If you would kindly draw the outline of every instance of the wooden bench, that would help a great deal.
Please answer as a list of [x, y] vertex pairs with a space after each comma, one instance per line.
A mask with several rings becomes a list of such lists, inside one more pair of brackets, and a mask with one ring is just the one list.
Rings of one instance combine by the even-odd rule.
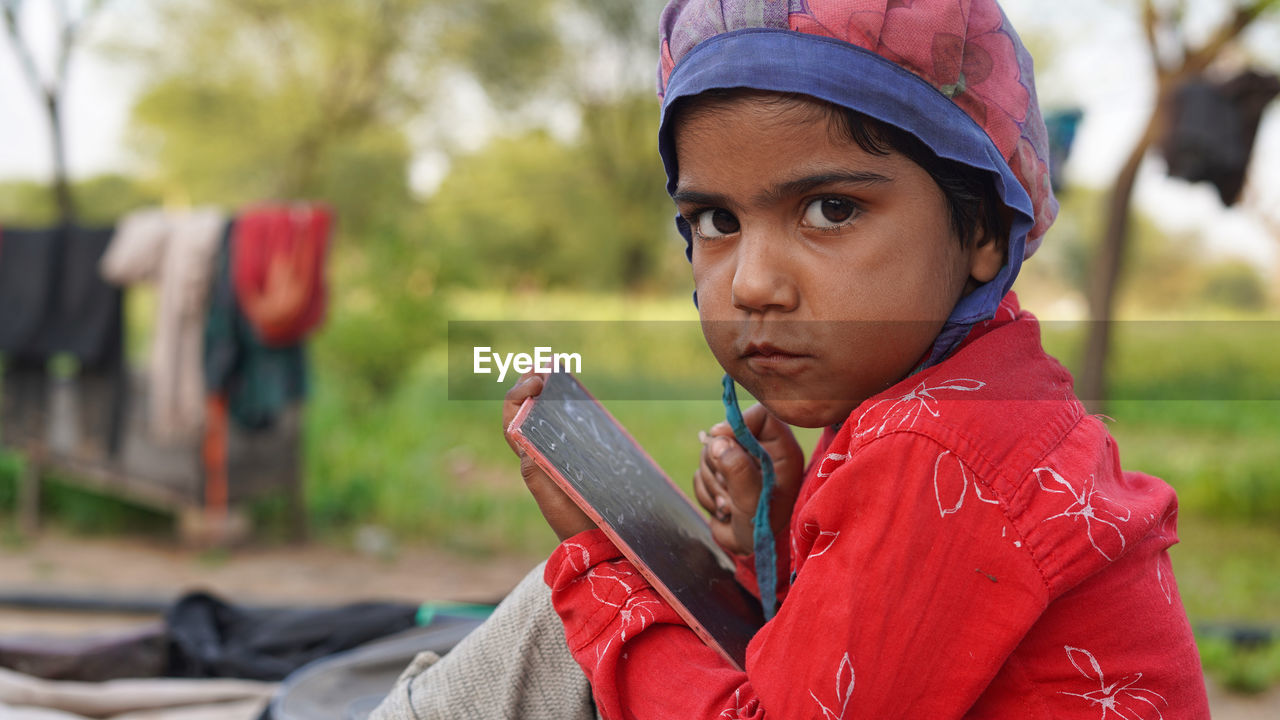
[[[300, 470], [301, 406], [288, 408], [270, 429], [252, 434], [241, 431], [231, 422], [227, 448], [227, 508], [209, 506], [199, 437], [170, 444], [157, 441], [147, 429], [147, 392], [145, 375], [133, 372], [122, 385], [113, 379], [46, 372], [5, 372], [0, 398], [0, 445], [21, 452], [26, 458], [18, 489], [18, 517], [23, 532], [34, 533], [39, 528], [41, 485], [45, 472], [54, 471], [65, 481], [99, 493], [174, 515], [183, 542], [206, 544], [242, 540], [250, 531], [245, 510], [248, 503], [272, 493], [286, 496], [290, 534], [298, 540], [305, 534], [305, 510]], [[116, 412], [120, 418], [114, 453], [110, 436]], [[122, 407], [116, 404], [114, 391], [125, 385]]]

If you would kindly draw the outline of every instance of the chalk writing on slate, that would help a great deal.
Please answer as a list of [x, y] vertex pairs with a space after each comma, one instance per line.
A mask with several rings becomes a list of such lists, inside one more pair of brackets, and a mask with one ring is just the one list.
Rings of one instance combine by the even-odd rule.
[[611, 415], [568, 373], [547, 374], [542, 394], [526, 401], [506, 432], [575, 500], [704, 641], [742, 669], [748, 642], [764, 621], [758, 602], [735, 581], [732, 559], [714, 543], [707, 521], [686, 495], [678, 489]]

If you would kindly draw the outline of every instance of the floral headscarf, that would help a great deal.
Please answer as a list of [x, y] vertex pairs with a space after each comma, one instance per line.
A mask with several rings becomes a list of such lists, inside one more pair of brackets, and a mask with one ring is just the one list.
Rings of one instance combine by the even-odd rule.
[[[995, 278], [960, 301], [935, 345], [932, 362], [946, 355], [975, 323], [991, 317], [1016, 277], [1023, 259], [1034, 252], [1059, 209], [1050, 187], [1048, 138], [1036, 99], [1031, 58], [995, 0], [670, 0], [660, 19], [661, 50], [658, 85], [664, 108], [659, 147], [668, 173], [668, 190], [674, 190], [678, 174], [670, 124], [673, 102], [709, 89], [739, 87], [806, 94], [854, 110], [914, 134], [940, 156], [991, 172], [1002, 201], [1013, 211], [1006, 265]], [[689, 228], [678, 220], [682, 234], [689, 239]]]

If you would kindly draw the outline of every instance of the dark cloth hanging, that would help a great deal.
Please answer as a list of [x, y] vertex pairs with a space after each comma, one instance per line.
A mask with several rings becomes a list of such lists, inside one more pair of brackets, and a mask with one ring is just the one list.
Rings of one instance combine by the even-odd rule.
[[6, 229], [0, 253], [0, 352], [5, 353], [5, 441], [37, 437], [43, 433], [47, 412], [49, 359], [58, 354], [69, 354], [79, 362], [76, 379], [82, 435], [103, 443], [112, 454], [120, 447], [127, 383], [124, 359], [123, 293], [100, 278], [97, 265], [114, 231], [110, 228], [63, 227], [40, 229]]
[[1169, 175], [1193, 182], [1207, 181], [1215, 186], [1224, 204], [1231, 205], [1237, 201], [1244, 184], [1245, 176], [1260, 120], [1266, 105], [1280, 93], [1280, 81], [1275, 76], [1248, 70], [1224, 82], [1214, 82], [1201, 77], [1190, 79], [1177, 89], [1165, 120], [1166, 130], [1158, 146], [1167, 163]]
[[60, 244], [58, 240], [60, 233], [54, 229], [29, 229], [3, 228], [3, 239], [0, 243], [0, 352], [11, 354], [26, 350], [30, 339], [35, 335], [44, 318], [52, 292], [56, 254]]
[[419, 605], [390, 602], [363, 602], [329, 608], [249, 609], [235, 606], [209, 594], [196, 592], [183, 596], [166, 614], [166, 625], [170, 641], [169, 664], [165, 675], [176, 677], [229, 677], [264, 680], [280, 680], [306, 663], [415, 626]]
[[216, 258], [204, 336], [204, 371], [206, 392], [226, 397], [231, 418], [244, 429], [255, 430], [268, 428], [289, 404], [302, 400], [307, 393], [308, 377], [304, 346], [297, 344], [280, 347], [269, 347], [261, 342], [239, 305], [231, 273], [235, 221], [228, 224]]
[[103, 281], [98, 272], [99, 262], [114, 233], [113, 228], [87, 228], [73, 227], [59, 236], [61, 245], [47, 310], [38, 331], [28, 342], [27, 353], [48, 356], [58, 353], [71, 353], [84, 365], [93, 368], [118, 365], [122, 346], [122, 291]]

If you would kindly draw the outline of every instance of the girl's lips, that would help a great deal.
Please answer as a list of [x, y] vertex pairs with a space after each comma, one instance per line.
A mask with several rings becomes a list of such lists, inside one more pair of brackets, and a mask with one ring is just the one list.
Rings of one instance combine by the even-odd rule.
[[751, 370], [760, 374], [791, 374], [799, 371], [811, 360], [810, 356], [776, 347], [766, 343], [758, 344], [752, 343], [747, 346], [741, 356]]

